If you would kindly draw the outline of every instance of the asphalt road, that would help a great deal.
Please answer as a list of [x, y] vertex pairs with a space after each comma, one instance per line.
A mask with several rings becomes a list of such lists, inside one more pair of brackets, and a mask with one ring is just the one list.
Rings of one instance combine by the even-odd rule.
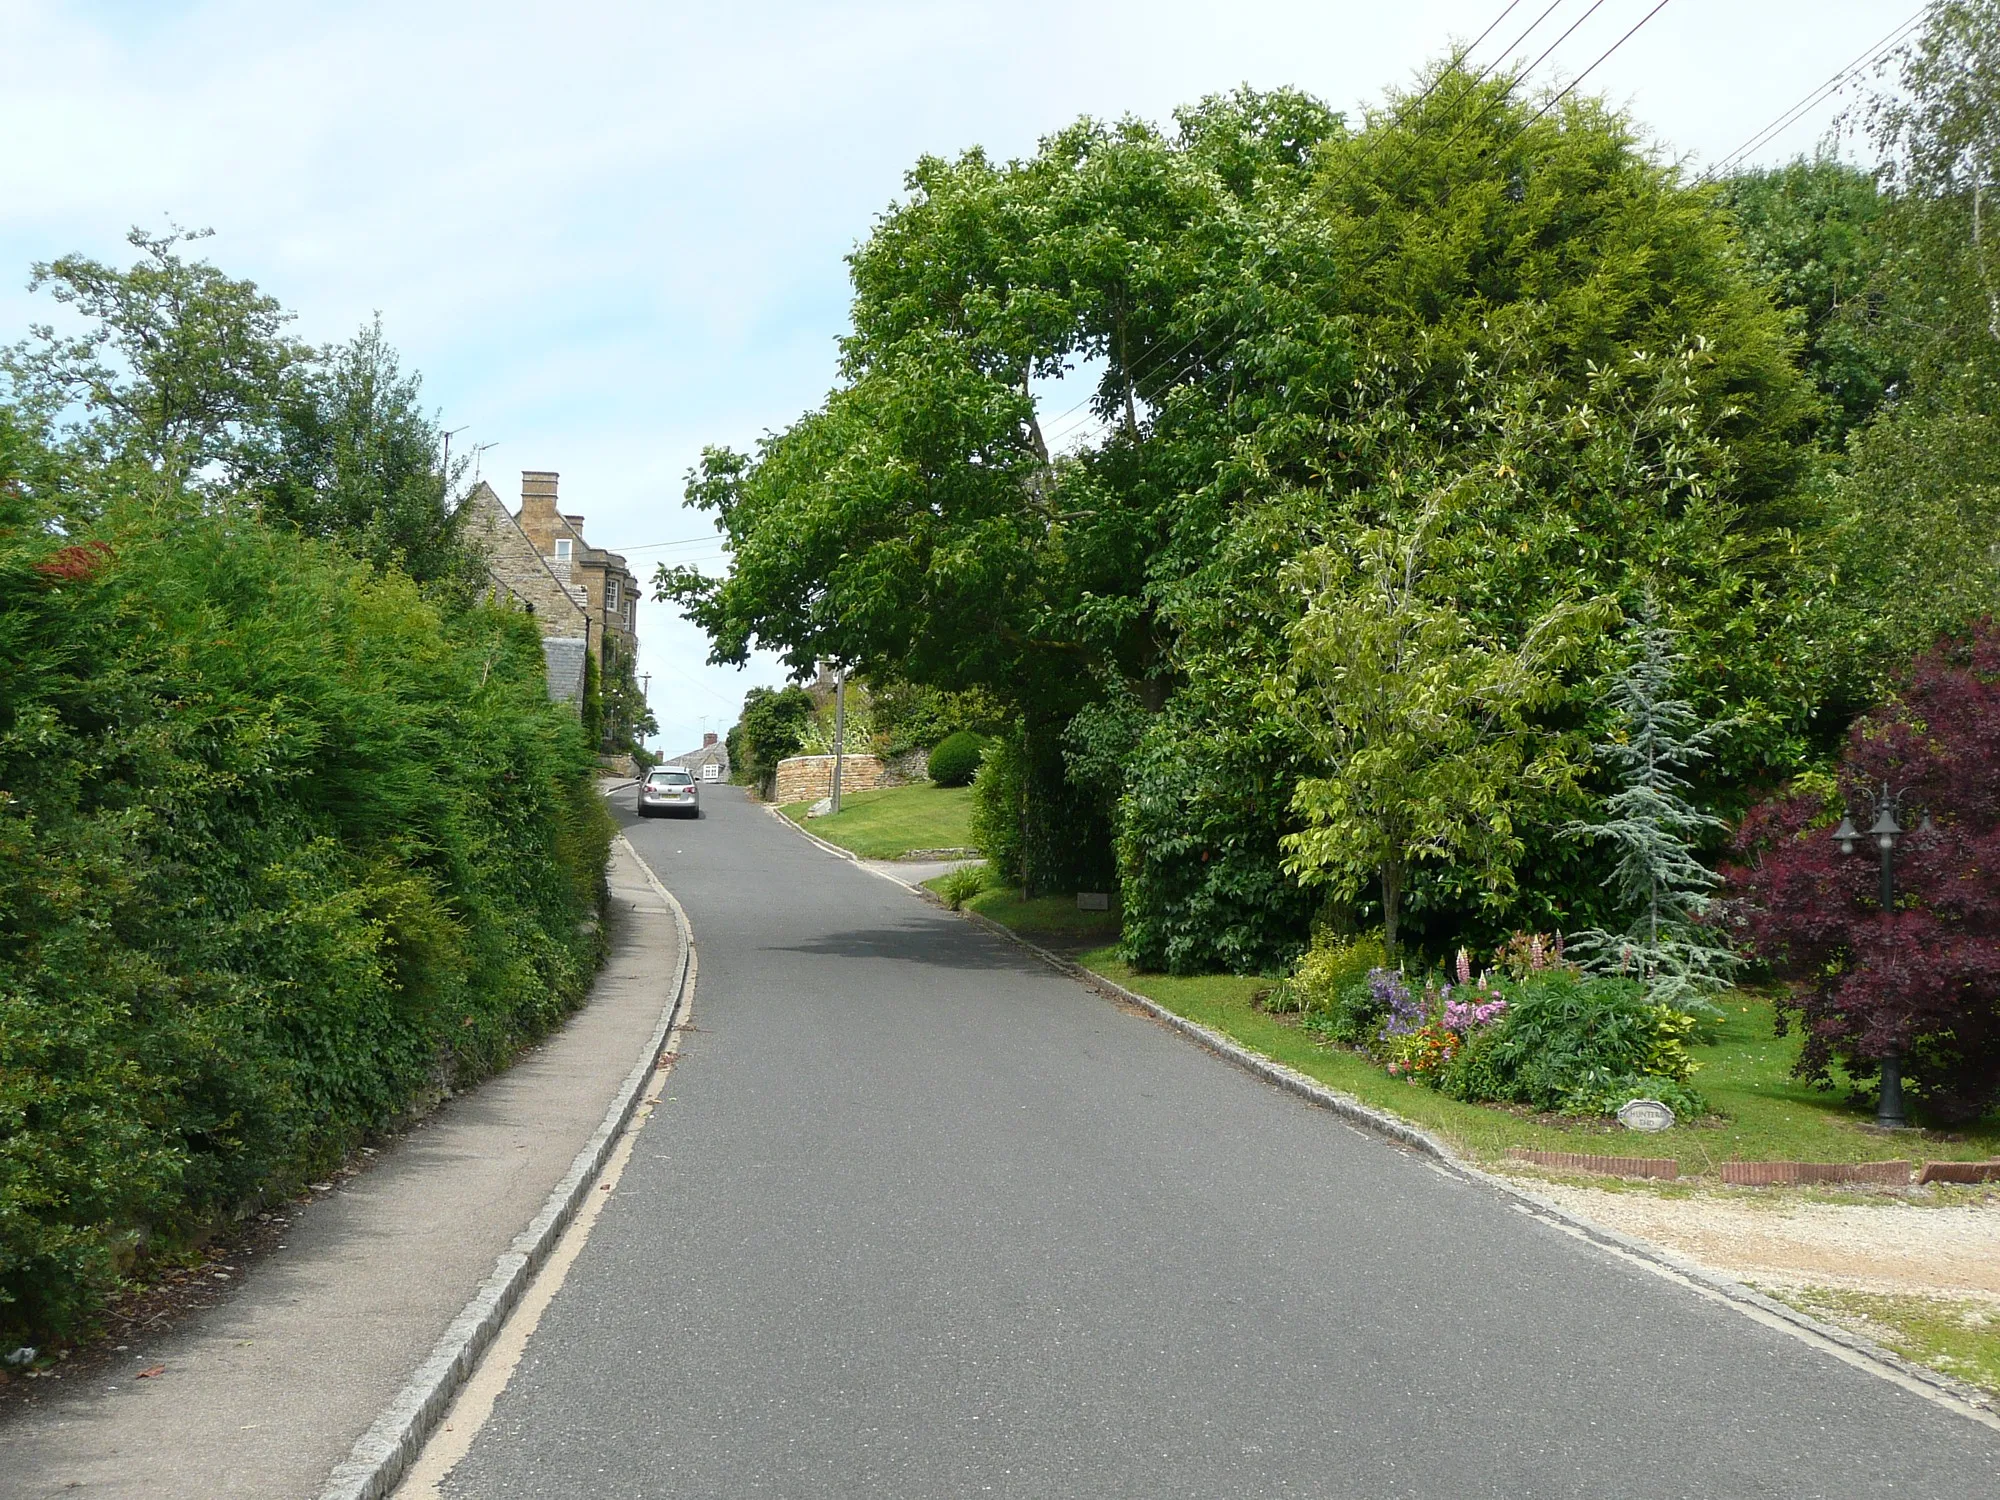
[[625, 1496], [1536, 1497], [1981, 1497], [2000, 1495], [2000, 1435], [1512, 1209], [1508, 1201], [1283, 1094], [1030, 961], [1009, 945], [802, 841], [730, 789], [709, 789], [702, 821], [634, 823], [629, 836], [688, 908], [701, 961], [694, 1034], [615, 1194], [446, 1496]]

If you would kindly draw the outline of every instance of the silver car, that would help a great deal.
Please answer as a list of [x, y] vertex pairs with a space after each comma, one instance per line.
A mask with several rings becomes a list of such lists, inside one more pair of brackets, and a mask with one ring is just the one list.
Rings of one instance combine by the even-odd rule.
[[637, 810], [640, 816], [673, 815], [700, 816], [698, 787], [692, 773], [679, 767], [661, 767], [649, 772], [638, 793]]

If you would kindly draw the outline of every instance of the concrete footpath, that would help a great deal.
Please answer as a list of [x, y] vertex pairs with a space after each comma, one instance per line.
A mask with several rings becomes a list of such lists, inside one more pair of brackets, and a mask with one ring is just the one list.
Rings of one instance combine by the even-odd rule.
[[610, 956], [586, 1006], [512, 1069], [448, 1103], [380, 1153], [371, 1168], [299, 1210], [282, 1247], [256, 1263], [233, 1296], [152, 1340], [134, 1344], [107, 1372], [0, 1415], [0, 1497], [313, 1497], [400, 1391], [590, 1141], [674, 999], [680, 940], [673, 913], [622, 840], [611, 866]]

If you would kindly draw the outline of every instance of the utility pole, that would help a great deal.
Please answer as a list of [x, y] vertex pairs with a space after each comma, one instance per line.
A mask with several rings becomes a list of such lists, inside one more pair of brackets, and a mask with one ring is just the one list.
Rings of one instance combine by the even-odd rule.
[[450, 440], [454, 434], [465, 431], [467, 427], [462, 425], [460, 428], [448, 430], [442, 434], [442, 465], [441, 484], [443, 496], [448, 499], [450, 476], [449, 460]]
[[831, 812], [837, 814], [841, 811], [842, 779], [844, 755], [844, 731], [845, 709], [844, 701], [845, 671], [843, 667], [836, 670], [836, 694], [835, 747], [831, 786]]

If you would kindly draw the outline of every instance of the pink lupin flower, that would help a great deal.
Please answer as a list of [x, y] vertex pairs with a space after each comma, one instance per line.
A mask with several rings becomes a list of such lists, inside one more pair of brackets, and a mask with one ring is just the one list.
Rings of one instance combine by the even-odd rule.
[[1461, 986], [1470, 985], [1472, 978], [1472, 972], [1469, 954], [1466, 948], [1462, 947], [1457, 951], [1456, 966], [1456, 974]]

